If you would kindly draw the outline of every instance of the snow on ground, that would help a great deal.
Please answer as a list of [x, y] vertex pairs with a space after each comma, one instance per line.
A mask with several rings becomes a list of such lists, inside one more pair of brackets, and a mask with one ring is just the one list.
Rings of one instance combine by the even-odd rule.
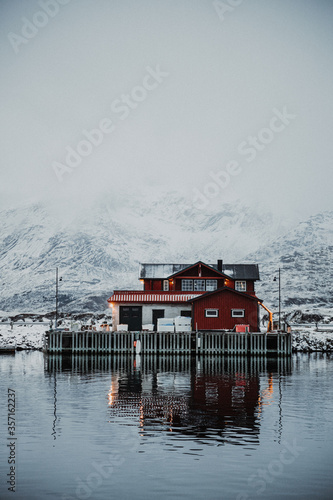
[[[49, 329], [50, 323], [46, 321], [43, 323], [33, 323], [15, 322], [12, 326], [9, 324], [0, 323], [0, 347], [14, 345], [19, 349], [29, 350], [42, 350], [45, 331]], [[293, 341], [292, 345], [294, 351], [309, 352], [313, 352], [317, 351], [324, 352], [333, 352], [333, 334], [332, 325], [328, 325], [325, 331], [321, 325], [319, 332], [315, 325], [311, 326], [298, 325], [293, 327], [292, 331]], [[66, 327], [70, 329], [70, 321], [63, 323], [62, 327]]]
[[316, 325], [310, 326], [306, 326], [300, 325], [300, 326], [292, 328], [292, 332], [293, 338], [292, 347], [294, 351], [309, 352], [313, 352], [317, 351], [322, 352], [333, 352], [333, 334], [332, 325], [328, 326], [326, 331], [321, 325], [320, 330], [317, 330]]
[[[36, 349], [40, 350], [43, 348], [44, 336], [45, 332], [51, 327], [51, 321], [44, 317], [43, 322], [35, 322], [27, 320], [21, 320], [10, 323], [11, 322], [0, 322], [0, 348], [6, 346], [17, 346], [15, 348], [27, 350], [31, 349], [36, 350]], [[107, 323], [107, 317], [104, 322], [102, 318], [98, 323], [93, 317], [91, 320], [85, 320], [84, 322], [76, 321], [80, 329], [83, 324], [88, 326], [93, 325], [98, 325], [103, 323]], [[67, 320], [61, 319], [61, 328], [70, 330], [73, 323], [71, 319]]]
[[0, 324], [0, 347], [16, 345], [16, 348], [23, 349], [42, 349], [45, 331], [48, 329], [48, 324], [38, 323], [26, 323], [18, 322], [13, 324], [13, 330], [9, 324]]

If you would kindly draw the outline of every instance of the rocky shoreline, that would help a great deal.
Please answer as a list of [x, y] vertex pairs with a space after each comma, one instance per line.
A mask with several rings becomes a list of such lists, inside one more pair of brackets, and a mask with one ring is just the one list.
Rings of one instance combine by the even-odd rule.
[[333, 352], [333, 332], [328, 332], [322, 331], [320, 332], [316, 331], [314, 326], [314, 331], [308, 332], [302, 331], [298, 331], [292, 332], [293, 339], [292, 346], [293, 352]]

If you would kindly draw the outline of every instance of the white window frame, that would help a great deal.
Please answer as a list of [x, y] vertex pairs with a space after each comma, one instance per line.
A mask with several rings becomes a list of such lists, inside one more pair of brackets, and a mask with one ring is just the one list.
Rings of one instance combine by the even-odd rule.
[[[191, 279], [182, 279], [181, 283], [181, 287], [182, 291], [193, 291], [193, 280]], [[190, 286], [187, 286], [188, 285]]]
[[163, 280], [163, 291], [169, 291], [169, 280]]
[[217, 280], [206, 280], [206, 291], [213, 291], [217, 289]]
[[245, 280], [236, 280], [235, 283], [235, 290], [238, 291], [242, 292], [246, 292], [247, 288], [247, 284]]
[[205, 317], [211, 318], [214, 317], [218, 317], [219, 315], [219, 310], [217, 309], [205, 309]]
[[232, 309], [231, 312], [231, 316], [234, 317], [245, 317], [245, 310], [243, 309]]

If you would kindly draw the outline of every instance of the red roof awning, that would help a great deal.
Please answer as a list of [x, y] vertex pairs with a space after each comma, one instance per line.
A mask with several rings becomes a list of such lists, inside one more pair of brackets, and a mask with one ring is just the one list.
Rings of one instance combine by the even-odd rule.
[[109, 303], [115, 302], [120, 303], [176, 303], [184, 303], [193, 298], [201, 295], [205, 292], [173, 292], [175, 291], [167, 292], [160, 292], [132, 291], [115, 291], [111, 297], [108, 300]]

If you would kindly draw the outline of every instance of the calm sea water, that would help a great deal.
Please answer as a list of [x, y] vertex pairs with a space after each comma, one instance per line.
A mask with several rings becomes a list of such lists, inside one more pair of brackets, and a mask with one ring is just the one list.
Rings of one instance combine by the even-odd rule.
[[[15, 355], [0, 355], [0, 386], [1, 390], [0, 425], [0, 463], [1, 471], [0, 498], [20, 500], [59, 499], [239, 499], [333, 499], [333, 359], [323, 354], [295, 355], [290, 360], [271, 360], [251, 358], [136, 357], [77, 357], [45, 356], [39, 352], [20, 352]], [[9, 412], [15, 423], [14, 435], [10, 437], [8, 429], [8, 388], [15, 397], [15, 413]], [[10, 467], [8, 460], [11, 452], [16, 464], [12, 474], [15, 492], [8, 491]], [[12, 395], [9, 408], [13, 408]]]

